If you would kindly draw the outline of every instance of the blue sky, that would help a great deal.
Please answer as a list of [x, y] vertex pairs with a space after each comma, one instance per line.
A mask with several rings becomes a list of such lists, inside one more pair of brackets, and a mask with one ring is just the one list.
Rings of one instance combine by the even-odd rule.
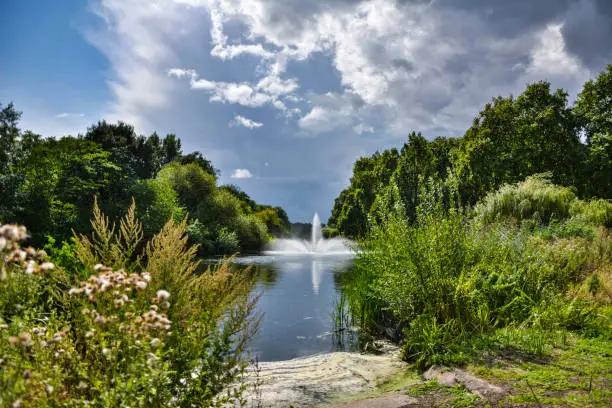
[[100, 119], [133, 123], [139, 133], [176, 133], [183, 141], [185, 152], [200, 150], [221, 170], [221, 183], [235, 183], [258, 201], [285, 207], [293, 221], [308, 221], [316, 210], [326, 219], [337, 195], [348, 183], [353, 162], [360, 156], [388, 147], [400, 145], [411, 130], [421, 131], [427, 136], [461, 136], [479, 109], [495, 95], [519, 94], [530, 81], [545, 79], [569, 91], [572, 99], [585, 80], [595, 76], [612, 58], [612, 5], [604, 0], [578, 0], [504, 1], [467, 0], [459, 3], [448, 0], [340, 0], [332, 1], [274, 0], [71, 0], [59, 1], [9, 0], [0, 4], [0, 35], [6, 40], [0, 50], [0, 102], [12, 101], [23, 113], [22, 127], [49, 136], [84, 133], [88, 126]]

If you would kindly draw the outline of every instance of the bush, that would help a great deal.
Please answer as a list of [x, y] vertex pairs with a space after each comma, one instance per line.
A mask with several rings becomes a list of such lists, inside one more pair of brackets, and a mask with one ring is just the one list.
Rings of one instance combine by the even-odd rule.
[[570, 214], [574, 217], [583, 219], [598, 226], [612, 227], [612, 201], [601, 199], [594, 199], [587, 202], [580, 200], [574, 201], [570, 209]]
[[243, 387], [237, 382], [246, 366], [243, 353], [246, 342], [257, 325], [251, 316], [255, 301], [250, 296], [253, 282], [247, 275], [230, 269], [228, 263], [196, 275], [196, 248], [187, 245], [186, 222], [169, 222], [145, 245], [141, 242], [142, 230], [133, 205], [117, 228], [95, 207], [92, 237], [79, 236], [76, 240], [76, 252], [81, 263], [82, 282], [72, 282], [59, 268], [47, 261], [43, 252], [20, 248], [18, 242], [25, 237], [25, 229], [14, 226], [0, 227], [0, 337], [0, 406], [112, 406], [161, 407], [218, 406], [226, 402], [240, 402]]
[[570, 188], [553, 185], [545, 174], [528, 177], [525, 181], [510, 185], [504, 185], [497, 191], [489, 194], [477, 204], [474, 210], [476, 220], [484, 224], [489, 224], [503, 218], [509, 217], [519, 220], [534, 218], [545, 223], [555, 220], [561, 220], [569, 217], [571, 207], [576, 197]]
[[582, 218], [573, 217], [565, 221], [552, 220], [547, 226], [540, 227], [537, 232], [541, 237], [547, 240], [550, 240], [558, 238], [568, 238], [573, 237], [594, 238], [596, 228], [589, 222]]
[[258, 251], [265, 245], [268, 240], [267, 229], [264, 223], [254, 214], [250, 214], [248, 215], [239, 215], [233, 222], [233, 228], [240, 244], [240, 248], [245, 251]]
[[[374, 330], [385, 314], [374, 310], [382, 309], [392, 313], [398, 326], [410, 327], [405, 331], [404, 357], [415, 361], [420, 369], [432, 364], [460, 362], [462, 344], [475, 336], [506, 327], [562, 328], [574, 330], [591, 325], [589, 305], [573, 302], [571, 309], [559, 307], [566, 299], [569, 288], [583, 280], [596, 260], [607, 256], [597, 249], [611, 244], [609, 238], [599, 233], [606, 244], [593, 245], [593, 238], [574, 237], [574, 231], [585, 232], [583, 221], [576, 220], [565, 224], [553, 224], [549, 230], [570, 231], [571, 239], [559, 239], [551, 243], [533, 236], [527, 230], [504, 224], [497, 224], [481, 227], [453, 209], [445, 211], [440, 203], [422, 198], [416, 221], [411, 223], [400, 215], [391, 215], [380, 224], [374, 225], [357, 258], [354, 277], [347, 284], [353, 312], [361, 323]], [[550, 211], [553, 206], [542, 206]], [[565, 225], [565, 230], [557, 225]]]
[[236, 232], [230, 231], [225, 228], [219, 229], [219, 231], [216, 239], [214, 243], [215, 251], [222, 254], [234, 254], [240, 251], [240, 243], [237, 236]]

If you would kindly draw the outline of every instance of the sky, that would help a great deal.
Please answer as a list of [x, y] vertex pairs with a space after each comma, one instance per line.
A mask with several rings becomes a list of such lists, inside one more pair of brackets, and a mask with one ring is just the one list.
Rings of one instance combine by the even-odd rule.
[[586, 80], [595, 77], [612, 59], [612, 0], [335, 0], [331, 1], [283, 0], [5, 0], [0, 3], [0, 36], [5, 40], [0, 50], [0, 103], [13, 102], [23, 113], [21, 127], [48, 136], [78, 135], [100, 119], [132, 123], [139, 134], [175, 133], [182, 139], [184, 153], [199, 150], [221, 171], [220, 184], [236, 184], [258, 202], [285, 207], [292, 221], [309, 221], [316, 210], [324, 221], [329, 216], [335, 197], [348, 185], [355, 159], [379, 150], [402, 145], [411, 130], [420, 131], [427, 137], [461, 137], [481, 108], [495, 96], [519, 95], [531, 81], [547, 80], [569, 92], [572, 102]]

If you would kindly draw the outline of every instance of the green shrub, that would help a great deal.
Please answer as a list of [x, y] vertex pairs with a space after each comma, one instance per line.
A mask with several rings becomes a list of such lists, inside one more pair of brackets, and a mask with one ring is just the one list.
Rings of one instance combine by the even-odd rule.
[[45, 260], [46, 254], [30, 249], [22, 250], [17, 243], [25, 237], [25, 229], [0, 226], [0, 350], [0, 406], [111, 406], [162, 407], [219, 406], [227, 402], [240, 404], [243, 387], [239, 381], [246, 366], [243, 353], [246, 342], [257, 326], [251, 315], [255, 301], [250, 295], [253, 283], [249, 275], [230, 270], [228, 263], [197, 274], [196, 248], [187, 245], [186, 221], [177, 223], [170, 221], [147, 243], [142, 242], [142, 226], [136, 219], [134, 205], [116, 228], [95, 206], [92, 237], [79, 236], [76, 240], [76, 253], [82, 265], [79, 275], [86, 278], [70, 287], [69, 280], [59, 268]]
[[538, 235], [547, 240], [551, 240], [557, 238], [564, 238], [579, 237], [593, 239], [595, 235], [595, 228], [592, 223], [589, 222], [582, 218], [573, 217], [565, 221], [552, 220], [548, 225], [539, 228]]
[[214, 243], [215, 251], [221, 254], [234, 254], [240, 251], [240, 243], [237, 236], [236, 232], [228, 230], [227, 228], [223, 228], [219, 230], [218, 234]]
[[476, 220], [484, 224], [489, 224], [498, 220], [509, 217], [519, 220], [535, 218], [545, 223], [555, 219], [560, 220], [568, 218], [572, 204], [577, 197], [571, 189], [551, 184], [547, 174], [528, 177], [525, 181], [510, 185], [504, 185], [497, 191], [489, 194], [477, 204], [474, 210]]
[[233, 221], [232, 225], [237, 237], [241, 249], [245, 251], [257, 251], [261, 249], [268, 240], [267, 229], [265, 224], [254, 214], [250, 214], [248, 215], [240, 215]]
[[612, 227], [612, 201], [601, 199], [594, 199], [587, 202], [580, 200], [573, 201], [570, 211], [571, 215], [585, 220], [598, 226]]
[[568, 309], [565, 295], [571, 286], [580, 282], [586, 277], [593, 262], [600, 257], [597, 248], [608, 244], [592, 245], [593, 238], [575, 237], [594, 227], [576, 219], [567, 223], [553, 223], [546, 231], [571, 237], [550, 242], [534, 237], [529, 230], [506, 224], [494, 224], [483, 227], [454, 210], [445, 211], [438, 200], [424, 198], [416, 219], [412, 224], [401, 216], [391, 214], [385, 221], [372, 227], [370, 235], [363, 243], [355, 265], [356, 272], [347, 284], [347, 293], [358, 322], [371, 329], [383, 323], [384, 313], [374, 311], [380, 309], [392, 312], [396, 325], [408, 326], [404, 343], [404, 356], [415, 361], [420, 369], [432, 364], [457, 362], [462, 360], [462, 344], [475, 336], [505, 327], [516, 327], [577, 330], [591, 324], [589, 308], [575, 302]]

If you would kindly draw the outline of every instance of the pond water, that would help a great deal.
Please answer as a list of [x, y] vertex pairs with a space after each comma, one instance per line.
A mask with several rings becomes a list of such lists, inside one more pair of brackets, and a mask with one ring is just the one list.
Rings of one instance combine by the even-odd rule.
[[[355, 351], [357, 347], [357, 332], [343, 323], [339, 327], [333, 323], [339, 314], [341, 294], [341, 282], [344, 275], [350, 272], [353, 262], [351, 256], [297, 256], [269, 256], [263, 255], [239, 258], [234, 261], [240, 267], [250, 265], [255, 266], [257, 281], [255, 291], [261, 294], [256, 310], [262, 317], [258, 332], [249, 345], [252, 355], [262, 361], [275, 361], [335, 351]], [[344, 330], [336, 330], [341, 326]]]

